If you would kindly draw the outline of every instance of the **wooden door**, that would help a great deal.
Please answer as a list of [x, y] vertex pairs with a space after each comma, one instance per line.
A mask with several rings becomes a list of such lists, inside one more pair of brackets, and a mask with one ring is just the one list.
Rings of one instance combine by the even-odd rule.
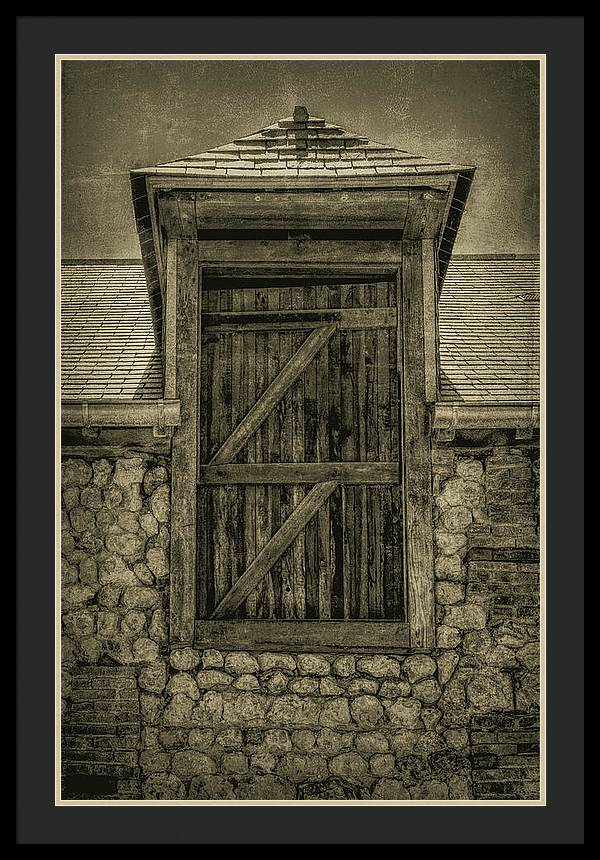
[[208, 282], [203, 289], [200, 394], [198, 518], [199, 618], [308, 619], [404, 619], [397, 346], [397, 299], [395, 282], [340, 283], [333, 280], [228, 280]]

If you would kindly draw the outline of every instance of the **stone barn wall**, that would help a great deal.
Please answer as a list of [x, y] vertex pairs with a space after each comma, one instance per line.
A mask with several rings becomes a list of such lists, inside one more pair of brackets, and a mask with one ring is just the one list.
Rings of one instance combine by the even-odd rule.
[[106, 459], [64, 458], [62, 469], [62, 530], [63, 798], [235, 799], [354, 798], [393, 799], [538, 798], [539, 696], [538, 450], [535, 445], [466, 449], [439, 445], [434, 451], [433, 485], [435, 514], [437, 647], [432, 654], [395, 655], [256, 653], [168, 649], [169, 459], [153, 455]]

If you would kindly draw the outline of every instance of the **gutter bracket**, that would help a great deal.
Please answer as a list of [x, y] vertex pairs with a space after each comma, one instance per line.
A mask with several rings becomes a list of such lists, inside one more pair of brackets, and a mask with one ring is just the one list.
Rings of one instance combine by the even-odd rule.
[[89, 406], [87, 401], [81, 402], [82, 416], [82, 436], [87, 438], [96, 439], [99, 435], [99, 428], [91, 426], [89, 415]]
[[164, 407], [164, 402], [162, 401], [157, 404], [157, 421], [153, 428], [153, 436], [157, 438], [162, 438], [167, 437], [170, 433], [165, 424]]
[[532, 405], [531, 408], [529, 422], [527, 426], [515, 429], [515, 440], [531, 440], [533, 437], [535, 428], [539, 423], [539, 407]]
[[440, 442], [450, 442], [454, 440], [456, 427], [458, 422], [458, 408], [455, 404], [452, 408], [452, 414], [449, 421], [445, 427], [439, 427], [434, 429], [434, 440]]

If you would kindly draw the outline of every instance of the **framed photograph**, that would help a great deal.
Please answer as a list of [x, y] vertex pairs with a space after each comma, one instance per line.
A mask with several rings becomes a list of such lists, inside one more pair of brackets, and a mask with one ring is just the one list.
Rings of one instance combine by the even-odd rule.
[[[39, 603], [49, 637], [41, 659], [54, 716], [20, 767], [48, 766], [47, 820], [36, 836], [23, 806], [18, 841], [108, 841], [153, 842], [161, 821], [196, 822], [196, 834], [175, 841], [318, 842], [362, 842], [581, 842], [578, 772], [567, 792], [553, 788], [550, 728], [577, 726], [579, 710], [555, 716], [549, 707], [548, 682], [580, 642], [553, 626], [551, 609], [560, 558], [569, 558], [569, 595], [561, 595], [561, 616], [580, 605], [579, 518], [553, 529], [553, 508], [578, 476], [577, 468], [553, 491], [550, 439], [562, 430], [551, 413], [552, 311], [562, 266], [569, 262], [569, 311], [561, 312], [561, 336], [571, 367], [570, 451], [579, 421], [577, 315], [582, 288], [578, 233], [566, 243], [550, 242], [549, 202], [576, 227], [581, 213], [547, 170], [554, 141], [548, 119], [557, 18], [495, 19], [501, 30], [512, 20], [544, 35], [524, 51], [522, 40], [476, 41], [484, 18], [294, 18], [294, 38], [277, 54], [259, 47], [281, 18], [98, 18], [97, 41], [83, 19], [18, 18], [22, 118], [43, 101], [50, 124], [45, 160], [54, 164], [47, 203], [56, 213], [46, 255], [21, 254], [18, 323], [36, 322], [42, 339], [19, 336], [21, 403], [42, 343], [51, 347], [36, 400], [46, 401], [49, 423], [40, 446], [40, 421], [20, 423], [20, 455], [38, 440], [35, 456], [20, 459], [18, 523], [30, 539], [20, 550], [19, 611]], [[296, 50], [295, 40], [306, 27], [326, 26], [357, 39], [352, 50]], [[578, 98], [560, 106], [563, 127], [571, 119], [569, 195], [578, 190]], [[39, 38], [49, 83], [36, 98], [24, 69]], [[45, 559], [33, 564], [44, 541], [31, 538], [40, 490], [50, 526]], [[455, 29], [474, 24], [465, 49], [424, 33], [429, 25]], [[68, 829], [99, 818], [128, 823], [122, 835]], [[249, 50], [217, 49], [226, 33], [248, 46], [246, 26], [263, 36]], [[32, 467], [44, 449], [47, 479], [30, 503]], [[21, 184], [18, 239], [26, 253], [25, 218], [32, 189]], [[581, 38], [582, 18], [566, 18], [561, 51]], [[19, 127], [21, 180], [31, 179], [32, 152]], [[320, 824], [314, 836], [288, 830], [301, 814]], [[405, 34], [401, 51], [386, 51], [385, 26]], [[571, 728], [568, 753], [572, 767], [581, 762], [579, 733]], [[431, 816], [463, 828], [418, 833]], [[185, 28], [201, 35], [202, 48], [188, 53]], [[101, 35], [110, 21], [123, 38], [112, 41]], [[575, 57], [565, 73], [581, 84]], [[571, 512], [575, 514], [582, 495], [573, 485]], [[233, 814], [247, 832], [222, 825]]]

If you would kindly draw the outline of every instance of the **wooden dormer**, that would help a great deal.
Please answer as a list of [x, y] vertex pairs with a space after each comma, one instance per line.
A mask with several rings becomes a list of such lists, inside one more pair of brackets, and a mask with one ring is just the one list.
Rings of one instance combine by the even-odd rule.
[[[173, 437], [171, 597], [171, 644], [319, 648], [430, 648], [434, 646], [432, 497], [428, 408], [439, 394], [436, 302], [475, 169], [416, 156], [340, 128], [297, 107], [290, 117], [210, 151], [132, 173], [133, 199], [156, 331], [165, 358], [164, 397], [180, 402], [181, 422]], [[288, 452], [280, 440], [276, 460], [255, 439], [316, 356], [335, 343], [327, 367], [335, 367], [335, 349], [344, 351], [348, 330], [357, 334], [356, 356], [339, 371], [339, 390], [321, 411], [321, 443]], [[256, 508], [251, 549], [241, 535], [242, 567], [234, 573], [236, 520], [211, 495], [233, 485], [242, 486]], [[355, 303], [330, 298], [284, 307], [285, 290], [321, 289], [330, 286], [363, 290]], [[263, 522], [262, 501], [287, 484], [301, 486], [280, 523]], [[292, 596], [266, 585], [275, 581], [272, 566], [280, 564], [301, 532], [306, 554], [290, 562]], [[373, 360], [364, 347], [384, 332], [386, 390], [373, 381]], [[391, 538], [379, 522], [378, 498], [387, 509], [400, 499], [399, 532]], [[206, 428], [206, 417], [221, 394], [228, 408], [218, 406], [225, 430]], [[236, 404], [233, 390], [247, 371], [247, 363], [232, 364], [241, 351], [251, 363], [251, 379]], [[303, 418], [320, 405], [309, 384], [298, 407]], [[250, 287], [277, 301], [245, 307], [242, 294]], [[349, 485], [357, 496], [350, 526], [341, 514]], [[229, 357], [215, 359], [212, 344], [222, 336], [228, 341]], [[235, 458], [247, 443], [256, 447], [240, 464]], [[380, 425], [387, 442], [369, 449]], [[341, 426], [348, 448], [331, 440]], [[299, 342], [280, 350], [292, 331]], [[388, 563], [383, 544], [397, 547]], [[327, 533], [327, 560], [319, 535]], [[372, 560], [374, 542], [382, 560]], [[398, 583], [388, 582], [392, 568]], [[275, 355], [275, 370], [266, 370]]]

